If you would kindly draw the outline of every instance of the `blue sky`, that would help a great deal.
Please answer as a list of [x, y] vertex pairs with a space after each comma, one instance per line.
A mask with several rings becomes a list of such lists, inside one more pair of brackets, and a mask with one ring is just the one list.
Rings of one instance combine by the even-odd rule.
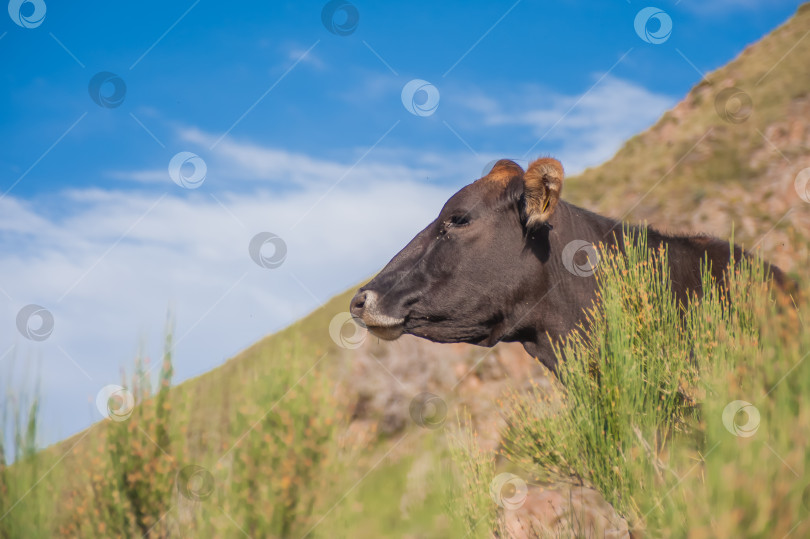
[[[647, 2], [352, 2], [360, 20], [348, 35], [331, 34], [321, 20], [325, 2], [244, 2], [234, 5], [202, 0], [195, 2], [48, 2], [42, 23], [27, 29], [0, 15], [0, 133], [0, 370], [5, 378], [34, 370], [42, 382], [45, 443], [64, 437], [100, 418], [94, 399], [103, 386], [118, 382], [120, 365], [129, 365], [140, 345], [150, 357], [159, 357], [165, 311], [171, 307], [177, 322], [177, 379], [203, 373], [264, 335], [286, 325], [377, 270], [433, 216], [451, 193], [478, 176], [491, 159], [556, 155], [572, 173], [607, 160], [627, 137], [648, 127], [708, 72], [723, 65], [794, 13], [799, 2], [709, 0], [653, 3], [672, 20], [672, 33], [660, 44], [645, 43], [634, 30], [634, 18]], [[247, 255], [250, 238], [266, 230], [284, 239], [289, 255], [278, 269], [261, 268]], [[27, 304], [40, 304], [54, 315], [54, 332], [42, 342], [25, 339], [15, 326], [18, 313]], [[167, 167], [178, 152], [194, 152], [206, 166], [205, 181], [195, 190], [174, 183]], [[401, 92], [414, 78], [430, 82], [440, 99], [433, 114], [418, 116], [405, 109]], [[93, 101], [88, 86], [98, 72], [111, 72], [127, 87], [120, 105], [109, 109]], [[22, 16], [31, 18], [35, 5], [26, 2]], [[109, 96], [110, 82], [100, 92]]]

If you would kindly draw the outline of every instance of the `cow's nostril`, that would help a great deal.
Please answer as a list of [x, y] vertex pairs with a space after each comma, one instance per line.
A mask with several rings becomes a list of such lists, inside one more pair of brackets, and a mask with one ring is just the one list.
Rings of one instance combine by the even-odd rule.
[[398, 317], [381, 311], [380, 307], [381, 297], [379, 293], [373, 290], [360, 290], [352, 299], [350, 303], [350, 312], [355, 321], [369, 328], [386, 328], [391, 330], [383, 336], [379, 333], [374, 333], [383, 338], [392, 339], [396, 338], [402, 334], [403, 326], [405, 321], [404, 317]]
[[359, 291], [353, 298], [350, 305], [350, 311], [352, 315], [359, 318], [361, 317], [366, 304], [367, 292], [363, 291]]

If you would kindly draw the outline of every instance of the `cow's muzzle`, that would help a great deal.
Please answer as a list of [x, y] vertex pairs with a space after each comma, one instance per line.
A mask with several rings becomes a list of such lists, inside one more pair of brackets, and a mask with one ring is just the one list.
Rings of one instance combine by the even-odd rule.
[[372, 333], [380, 338], [387, 340], [393, 340], [401, 336], [404, 331], [404, 318], [391, 316], [382, 312], [380, 308], [380, 294], [373, 290], [365, 290], [361, 289], [352, 299], [350, 305], [350, 313], [365, 324]]

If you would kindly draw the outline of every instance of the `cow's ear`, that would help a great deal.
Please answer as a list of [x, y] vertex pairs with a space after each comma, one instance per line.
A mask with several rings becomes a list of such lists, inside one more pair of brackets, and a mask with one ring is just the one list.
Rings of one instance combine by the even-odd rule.
[[527, 228], [536, 227], [547, 222], [553, 213], [560, 197], [564, 176], [562, 164], [558, 160], [551, 158], [540, 158], [531, 163], [524, 175], [524, 192], [526, 223]]
[[501, 159], [495, 163], [486, 177], [491, 181], [507, 183], [515, 176], [521, 176], [524, 174], [524, 170], [515, 162], [509, 159]]

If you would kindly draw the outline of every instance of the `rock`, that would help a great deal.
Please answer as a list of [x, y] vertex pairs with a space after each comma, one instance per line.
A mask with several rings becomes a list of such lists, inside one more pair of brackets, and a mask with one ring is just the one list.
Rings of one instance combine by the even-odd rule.
[[543, 537], [578, 537], [627, 538], [631, 537], [627, 521], [595, 490], [587, 487], [564, 484], [542, 486], [530, 485], [525, 500], [520, 507], [514, 510], [502, 509], [499, 518], [499, 526], [506, 538], [525, 539]]

